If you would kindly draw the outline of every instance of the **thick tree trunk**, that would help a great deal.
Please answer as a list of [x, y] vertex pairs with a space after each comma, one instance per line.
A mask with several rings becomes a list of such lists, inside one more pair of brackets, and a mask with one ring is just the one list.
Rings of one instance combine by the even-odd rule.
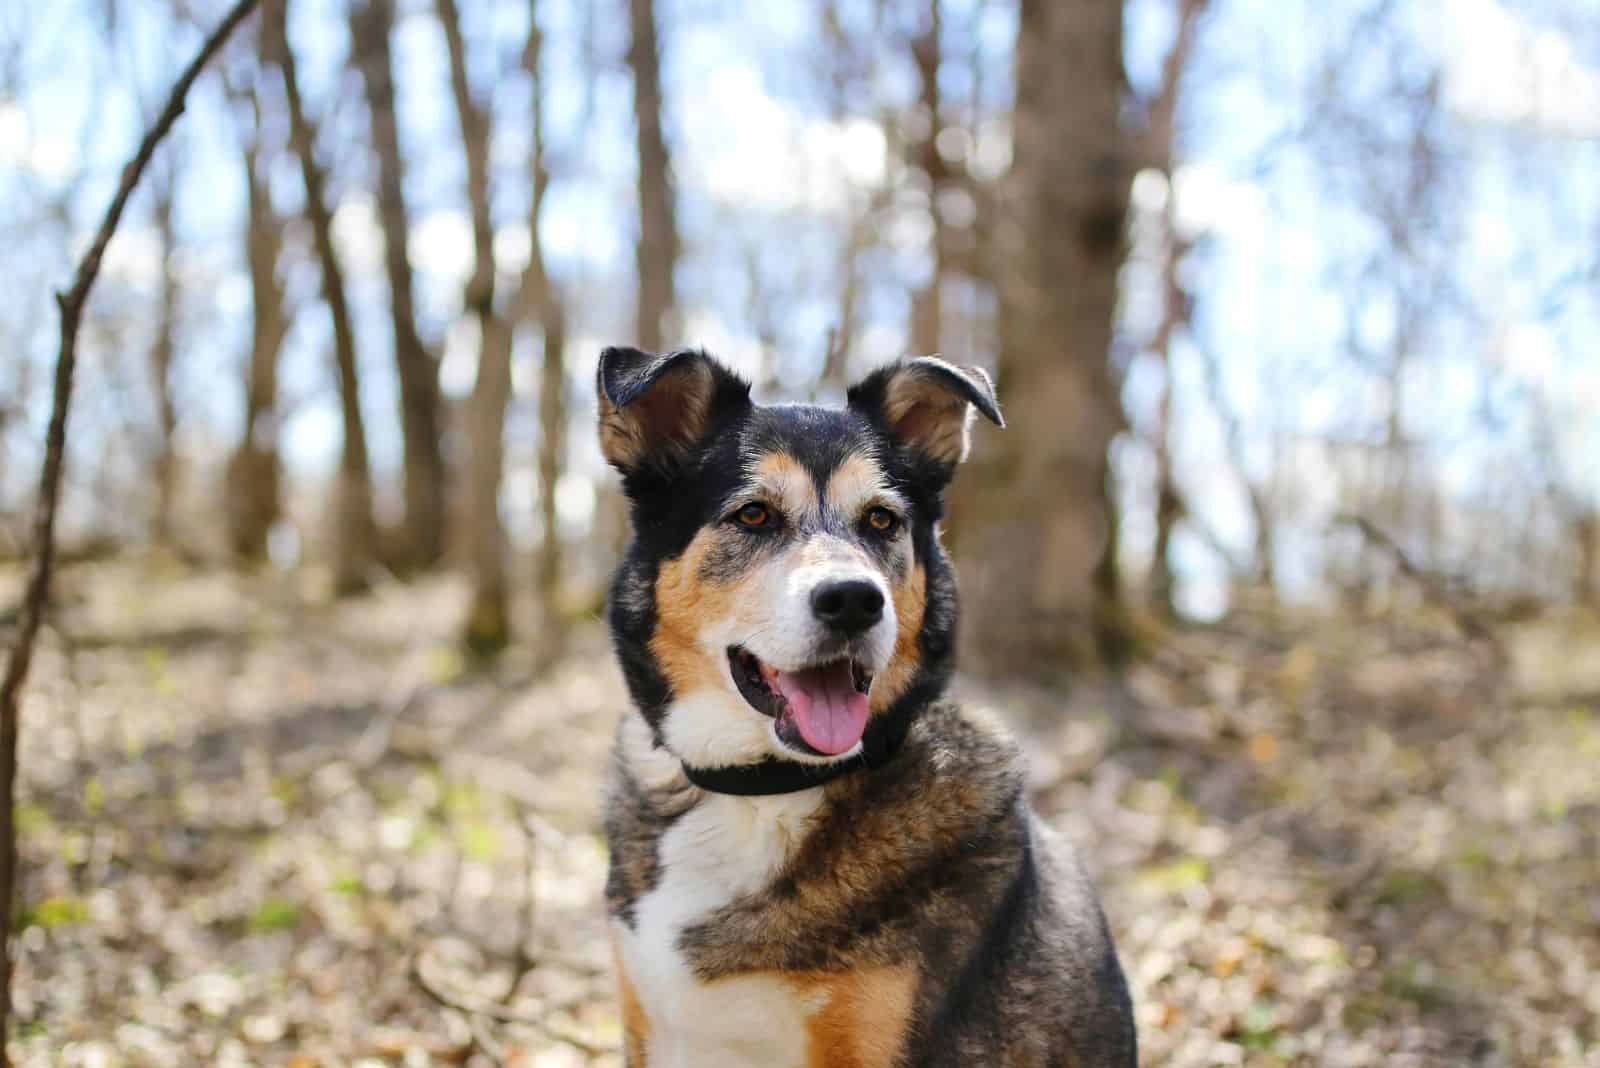
[[1600, 514], [1586, 510], [1575, 522], [1573, 531], [1578, 549], [1577, 571], [1573, 584], [1573, 594], [1578, 603], [1600, 610]]
[[268, 0], [263, 31], [269, 33], [283, 77], [293, 147], [299, 160], [306, 197], [306, 210], [322, 275], [322, 292], [331, 314], [343, 433], [343, 443], [336, 500], [336, 522], [333, 570], [335, 592], [345, 594], [365, 588], [377, 557], [378, 541], [373, 509], [371, 479], [362, 415], [353, 328], [341, 269], [333, 238], [331, 212], [325, 199], [323, 175], [315, 153], [316, 132], [304, 109], [298, 83], [294, 53], [287, 40], [287, 4], [281, 0]]
[[627, 60], [633, 74], [638, 166], [639, 235], [637, 250], [638, 296], [636, 310], [635, 343], [647, 351], [661, 351], [677, 329], [671, 322], [675, 302], [674, 275], [679, 244], [670, 174], [670, 158], [663, 131], [660, 57], [654, 0], [629, 0], [631, 39]]
[[394, 353], [400, 388], [400, 415], [404, 446], [404, 514], [402, 563], [409, 567], [427, 567], [437, 563], [444, 553], [446, 522], [446, 473], [441, 449], [442, 405], [435, 360], [418, 336], [413, 299], [413, 278], [408, 256], [408, 216], [404, 194], [404, 167], [397, 126], [391, 43], [394, 20], [394, 0], [361, 0], [352, 12], [352, 53], [366, 88], [374, 152], [378, 167], [377, 207], [385, 243], [385, 268], [391, 296], [390, 306]]
[[[251, 286], [253, 313], [252, 340], [246, 387], [246, 407], [242, 437], [228, 465], [224, 494], [231, 551], [242, 560], [255, 561], [265, 558], [269, 531], [281, 514], [279, 474], [277, 388], [279, 355], [288, 330], [283, 291], [276, 272], [282, 249], [282, 220], [271, 206], [260, 141], [261, 124], [259, 111], [245, 151], [247, 182], [246, 256]], [[260, 104], [252, 95], [251, 106], [258, 109]]]
[[511, 386], [510, 363], [513, 327], [495, 311], [495, 269], [489, 183], [489, 115], [472, 96], [467, 74], [465, 46], [456, 0], [437, 0], [437, 13], [446, 37], [454, 102], [463, 141], [467, 167], [467, 186], [475, 248], [475, 267], [464, 293], [464, 310], [476, 317], [479, 327], [479, 359], [473, 393], [467, 406], [469, 457], [465, 496], [464, 535], [474, 586], [464, 637], [470, 649], [487, 654], [503, 649], [510, 637], [505, 538], [499, 514], [499, 494], [503, 468], [503, 428]]
[[1122, 655], [1126, 632], [1118, 597], [1107, 447], [1121, 426], [1119, 399], [1109, 364], [1133, 152], [1120, 124], [1123, 99], [1122, 0], [1022, 0], [1017, 49], [1012, 169], [1008, 177], [996, 278], [1001, 302], [999, 387], [1009, 429], [984, 436], [957, 502], [955, 540], [964, 570], [968, 637], [975, 662], [984, 669], [1042, 676]]
[[942, 211], [942, 195], [948, 188], [951, 176], [937, 145], [943, 109], [938, 78], [942, 62], [942, 31], [941, 0], [927, 0], [927, 24], [912, 43], [912, 57], [918, 73], [920, 109], [926, 118], [924, 135], [910, 146], [911, 164], [921, 170], [925, 177], [930, 222], [931, 274], [927, 284], [912, 297], [912, 351], [920, 356], [941, 353], [943, 314], [943, 285], [947, 270], [947, 243]]
[[476, 653], [490, 655], [504, 648], [510, 641], [509, 584], [505, 559], [505, 537], [499, 513], [499, 494], [504, 462], [503, 426], [511, 386], [510, 365], [512, 338], [511, 328], [503, 319], [480, 309], [478, 316], [481, 341], [477, 377], [467, 407], [469, 462], [465, 490], [465, 543], [473, 579], [473, 591], [464, 633], [465, 644]]

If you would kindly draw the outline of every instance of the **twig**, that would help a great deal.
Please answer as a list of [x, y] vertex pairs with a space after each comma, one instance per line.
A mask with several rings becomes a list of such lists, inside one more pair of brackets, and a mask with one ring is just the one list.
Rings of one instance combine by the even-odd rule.
[[1366, 517], [1354, 514], [1339, 514], [1334, 521], [1355, 527], [1367, 541], [1383, 551], [1393, 559], [1400, 572], [1417, 583], [1426, 595], [1444, 607], [1450, 614], [1456, 625], [1465, 637], [1482, 641], [1491, 648], [1497, 657], [1502, 654], [1499, 638], [1491, 629], [1460, 603], [1435, 573], [1417, 564], [1391, 536]]
[[351, 750], [351, 762], [357, 769], [368, 771], [377, 766], [389, 752], [394, 729], [399, 720], [416, 706], [428, 686], [424, 681], [418, 680], [402, 690], [393, 689], [383, 702]]
[[510, 1063], [503, 1045], [491, 1035], [479, 1015], [467, 1014], [467, 1021], [470, 1033], [474, 1042], [482, 1053], [491, 1061], [502, 1068]]
[[427, 977], [423, 964], [424, 950], [418, 950], [411, 959], [410, 974], [414, 983], [432, 1000], [441, 1006], [467, 1015], [485, 1017], [506, 1023], [513, 1023], [533, 1027], [552, 1039], [568, 1045], [591, 1056], [598, 1056], [615, 1051], [607, 1047], [592, 1042], [541, 1016], [520, 1012], [500, 1002], [472, 995], [444, 991]]
[[[207, 63], [254, 8], [259, 0], [238, 0], [176, 81], [163, 109], [122, 172], [120, 183], [89, 249], [80, 261], [71, 288], [56, 295], [60, 325], [60, 340], [34, 530], [34, 558], [16, 637], [0, 686], [0, 915], [10, 916], [15, 886], [16, 864], [14, 801], [20, 692], [26, 680], [38, 631], [48, 608], [66, 428], [76, 360], [76, 348], [83, 310], [106, 251], [129, 199], [158, 146], [185, 109], [187, 94]], [[0, 931], [0, 1039], [5, 1035], [10, 1014], [11, 958], [7, 941]], [[4, 1041], [0, 1040], [0, 1067], [11, 1063]]]

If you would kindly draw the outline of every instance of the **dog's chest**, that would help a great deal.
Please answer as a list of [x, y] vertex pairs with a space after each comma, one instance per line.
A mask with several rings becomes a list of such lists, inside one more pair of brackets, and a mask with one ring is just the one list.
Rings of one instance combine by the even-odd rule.
[[635, 904], [633, 930], [617, 925], [620, 959], [647, 1023], [645, 1045], [648, 1068], [804, 1068], [808, 1041], [807, 1021], [820, 1007], [818, 997], [771, 973], [726, 977], [705, 984], [696, 977], [678, 943], [683, 931], [743, 895], [758, 892], [769, 883], [803, 834], [820, 801], [820, 790], [768, 798], [710, 796], [675, 822], [659, 842], [659, 883]]

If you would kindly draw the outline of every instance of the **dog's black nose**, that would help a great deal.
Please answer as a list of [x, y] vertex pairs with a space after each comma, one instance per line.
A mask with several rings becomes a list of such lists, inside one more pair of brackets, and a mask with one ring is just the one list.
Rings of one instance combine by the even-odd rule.
[[815, 616], [831, 630], [847, 635], [855, 635], [868, 629], [881, 619], [884, 602], [883, 594], [876, 584], [865, 580], [845, 580], [825, 583], [812, 590], [811, 601]]

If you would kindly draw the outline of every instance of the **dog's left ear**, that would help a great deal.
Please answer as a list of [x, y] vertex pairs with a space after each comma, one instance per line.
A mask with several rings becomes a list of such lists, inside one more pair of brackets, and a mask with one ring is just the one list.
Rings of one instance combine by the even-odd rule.
[[748, 405], [750, 384], [700, 350], [681, 350], [659, 355], [625, 347], [609, 347], [601, 353], [597, 374], [600, 443], [605, 459], [625, 475], [646, 467], [669, 469], [703, 438], [721, 411]]
[[942, 468], [947, 479], [966, 456], [970, 447], [970, 424], [976, 411], [998, 426], [1005, 426], [990, 378], [980, 367], [960, 367], [933, 356], [897, 361], [875, 371], [848, 390], [848, 407], [863, 413], [886, 430], [893, 439]]

